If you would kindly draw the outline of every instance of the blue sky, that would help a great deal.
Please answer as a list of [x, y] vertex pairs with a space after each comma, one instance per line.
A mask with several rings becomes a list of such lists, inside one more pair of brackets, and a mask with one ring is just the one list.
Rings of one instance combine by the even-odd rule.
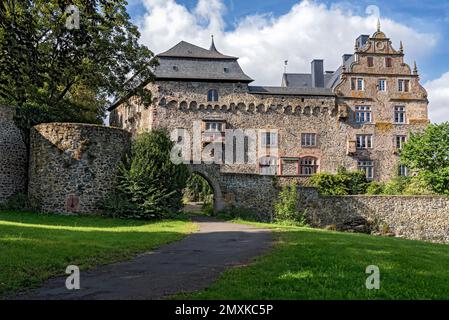
[[[418, 62], [422, 69], [426, 70], [425, 75], [422, 80], [425, 81], [436, 78], [449, 70], [449, 1], [439, 0], [384, 0], [378, 1], [366, 0], [328, 1], [315, 1], [331, 6], [339, 6], [343, 8], [352, 10], [356, 14], [363, 15], [367, 7], [374, 4], [380, 8], [381, 17], [387, 17], [420, 31], [432, 33], [439, 35], [439, 44], [433, 51], [431, 58]], [[245, 0], [224, 0], [227, 9], [224, 16], [226, 23], [226, 29], [232, 29], [238, 21], [248, 15], [270, 13], [277, 16], [287, 13], [298, 0]], [[131, 0], [127, 10], [135, 20], [141, 16], [145, 9], [142, 1]], [[197, 0], [179, 0], [178, 3], [183, 5], [192, 10], [197, 5]]]
[[361, 34], [371, 34], [376, 31], [377, 17], [381, 17], [382, 29], [391, 39], [394, 47], [399, 48], [399, 41], [403, 40], [405, 49], [405, 62], [411, 65], [417, 61], [422, 83], [429, 93], [430, 107], [430, 117], [434, 122], [449, 121], [449, 0], [343, 0], [339, 1], [323, 0], [129, 0], [128, 11], [141, 32], [141, 42], [157, 53], [163, 52], [182, 40], [207, 48], [210, 43], [210, 35], [214, 33], [218, 49], [226, 54], [240, 57], [239, 61], [244, 71], [255, 80], [254, 85], [280, 85], [285, 60], [289, 61], [288, 72], [310, 72], [310, 60], [317, 58], [324, 59], [326, 70], [336, 70], [341, 63], [341, 55], [353, 52], [355, 38]]

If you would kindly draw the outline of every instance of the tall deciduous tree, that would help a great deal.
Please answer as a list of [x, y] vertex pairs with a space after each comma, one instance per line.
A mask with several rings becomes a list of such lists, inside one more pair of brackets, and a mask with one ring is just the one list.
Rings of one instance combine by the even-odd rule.
[[152, 96], [144, 88], [144, 84], [153, 79], [151, 68], [156, 63], [150, 50], [138, 43], [140, 35], [126, 11], [126, 1], [122, 0], [3, 0], [0, 4], [0, 103], [12, 105], [17, 109], [16, 121], [27, 137], [29, 128], [38, 123], [52, 121], [101, 123], [108, 103], [124, 95], [133, 94], [141, 98], [146, 105]]
[[406, 144], [401, 152], [401, 162], [417, 173], [426, 180], [434, 191], [440, 194], [445, 194], [449, 195], [449, 121], [438, 125], [434, 124], [429, 126], [425, 131], [416, 134], [412, 134], [409, 140]]

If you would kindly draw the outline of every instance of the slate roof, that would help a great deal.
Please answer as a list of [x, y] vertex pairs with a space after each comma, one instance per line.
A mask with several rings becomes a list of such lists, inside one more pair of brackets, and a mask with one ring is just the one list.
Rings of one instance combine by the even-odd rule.
[[332, 89], [328, 88], [324, 88], [302, 87], [287, 87], [253, 86], [249, 86], [249, 92], [253, 94], [259, 94], [282, 95], [299, 95], [322, 96], [334, 96]]
[[[312, 76], [309, 72], [309, 74], [303, 73], [284, 73], [283, 75], [282, 86], [291, 87], [312, 87]], [[333, 75], [333, 74], [324, 73], [324, 79], [325, 85], [330, 80]]]
[[[312, 75], [309, 73], [283, 73], [282, 84], [283, 87], [298, 88], [312, 88]], [[324, 84], [325, 88], [332, 89], [338, 84], [341, 75], [343, 71], [343, 67], [341, 66], [333, 73], [324, 73]], [[346, 70], [349, 70], [351, 65], [355, 60], [355, 56], [351, 55], [344, 63]]]
[[159, 57], [193, 58], [200, 59], [230, 59], [237, 60], [238, 58], [236, 57], [224, 55], [219, 52], [216, 49], [214, 44], [211, 45], [211, 49], [208, 50], [184, 41], [182, 41], [167, 51], [157, 55]]
[[167, 51], [157, 55], [160, 64], [153, 70], [157, 80], [204, 80], [209, 81], [240, 82], [249, 83], [254, 80], [245, 74], [238, 63], [238, 58], [221, 54], [215, 47], [214, 42], [208, 50], [183, 41]]

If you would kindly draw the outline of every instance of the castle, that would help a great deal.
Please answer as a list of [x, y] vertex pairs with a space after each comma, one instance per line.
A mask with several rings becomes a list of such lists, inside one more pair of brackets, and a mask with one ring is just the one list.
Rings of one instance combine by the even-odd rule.
[[[340, 166], [353, 170], [363, 170], [369, 180], [386, 181], [397, 175], [408, 175], [407, 168], [399, 163], [398, 152], [411, 132], [423, 129], [429, 124], [427, 92], [420, 84], [416, 62], [413, 69], [404, 62], [404, 52], [402, 42], [398, 51], [394, 49], [390, 40], [380, 29], [380, 24], [377, 31], [371, 36], [363, 35], [356, 39], [354, 54], [343, 54], [341, 66], [334, 72], [325, 71], [323, 60], [312, 60], [310, 74], [283, 73], [281, 86], [275, 87], [251, 86], [252, 79], [244, 73], [238, 62], [238, 58], [220, 53], [213, 42], [209, 50], [184, 42], [157, 56], [160, 65], [153, 70], [157, 80], [147, 85], [153, 96], [153, 105], [145, 109], [136, 97], [127, 97], [118, 101], [111, 107], [110, 125], [128, 130], [135, 135], [140, 132], [161, 128], [186, 130], [193, 134], [193, 123], [201, 122], [202, 146], [223, 141], [226, 129], [257, 129], [257, 161], [232, 164], [225, 163], [220, 166], [221, 172], [267, 175], [304, 179], [318, 172], [335, 173]], [[249, 141], [244, 140], [246, 152]]]

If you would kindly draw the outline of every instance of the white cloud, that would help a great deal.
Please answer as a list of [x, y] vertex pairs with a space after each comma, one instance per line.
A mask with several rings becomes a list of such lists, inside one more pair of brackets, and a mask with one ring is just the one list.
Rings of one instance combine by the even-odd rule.
[[430, 105], [429, 106], [429, 112], [432, 122], [440, 123], [445, 121], [449, 121], [449, 72], [447, 72], [438, 79], [426, 82], [424, 86], [427, 90], [429, 94]]
[[[142, 41], [157, 54], [167, 50], [182, 40], [207, 48], [210, 44], [210, 35], [214, 33], [217, 47], [222, 53], [240, 57], [239, 62], [246, 73], [255, 80], [254, 84], [265, 85], [280, 85], [285, 60], [289, 60], [288, 72], [310, 72], [310, 61], [316, 58], [325, 59], [325, 70], [334, 70], [340, 65], [342, 53], [353, 53], [355, 39], [361, 34], [371, 34], [375, 31], [377, 23], [376, 10], [368, 10], [372, 15], [363, 16], [353, 13], [350, 7], [343, 5], [328, 6], [307, 0], [299, 2], [286, 14], [276, 17], [269, 13], [249, 15], [239, 20], [233, 28], [227, 28], [224, 19], [226, 8], [222, 0], [198, 0], [196, 7], [191, 10], [173, 0], [142, 0], [147, 11], [138, 23], [142, 36]], [[392, 39], [394, 46], [398, 49], [400, 39], [404, 43], [407, 62], [411, 64], [414, 60], [420, 61], [430, 54], [438, 39], [436, 35], [419, 32], [405, 25], [387, 18], [382, 18], [382, 30]], [[445, 101], [449, 101], [449, 72], [441, 78], [425, 84], [431, 101], [430, 113], [433, 120], [449, 119], [449, 112], [445, 105]]]

